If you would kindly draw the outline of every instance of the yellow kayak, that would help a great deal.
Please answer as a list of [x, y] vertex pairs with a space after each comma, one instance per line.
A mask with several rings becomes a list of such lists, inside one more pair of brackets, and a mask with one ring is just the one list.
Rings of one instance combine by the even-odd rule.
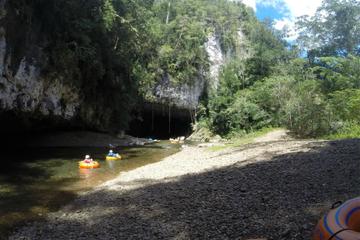
[[117, 156], [113, 157], [115, 156], [106, 156], [106, 160], [121, 160], [121, 157], [118, 153]]

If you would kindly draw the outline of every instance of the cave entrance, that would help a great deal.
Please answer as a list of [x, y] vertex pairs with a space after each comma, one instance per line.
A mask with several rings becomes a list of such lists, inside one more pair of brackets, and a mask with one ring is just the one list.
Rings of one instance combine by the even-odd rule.
[[17, 150], [22, 147], [27, 147], [38, 137], [46, 135], [50, 135], [57, 132], [75, 131], [82, 130], [79, 120], [73, 119], [73, 122], [65, 120], [55, 116], [38, 117], [32, 113], [21, 112], [7, 111], [0, 111], [0, 148], [2, 151], [9, 150], [13, 151], [15, 149]]
[[141, 111], [139, 113], [137, 118], [131, 121], [130, 125], [130, 129], [128, 133], [133, 136], [146, 138], [161, 139], [167, 139], [182, 136], [188, 136], [192, 133], [191, 124], [194, 118], [194, 114], [193, 110], [186, 109], [182, 109], [172, 106], [163, 105], [157, 104], [145, 104]]

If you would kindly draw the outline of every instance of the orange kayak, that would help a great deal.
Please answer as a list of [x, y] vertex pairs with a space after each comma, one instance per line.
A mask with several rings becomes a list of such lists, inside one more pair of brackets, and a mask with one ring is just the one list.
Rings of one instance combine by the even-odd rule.
[[360, 239], [360, 197], [358, 197], [347, 201], [336, 208], [334, 208], [325, 215], [318, 223], [314, 231], [313, 236], [313, 240], [350, 240]]
[[91, 163], [87, 163], [83, 161], [80, 161], [79, 164], [79, 168], [84, 168], [88, 169], [93, 168], [99, 168], [100, 166], [100, 164], [96, 161], [92, 161]]

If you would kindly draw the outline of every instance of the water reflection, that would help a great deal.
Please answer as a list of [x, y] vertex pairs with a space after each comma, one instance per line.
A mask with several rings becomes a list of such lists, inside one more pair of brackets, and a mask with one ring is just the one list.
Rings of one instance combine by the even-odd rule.
[[91, 174], [93, 169], [91, 169], [79, 168], [79, 175], [80, 179], [85, 179], [91, 177]]
[[115, 168], [115, 164], [113, 160], [107, 160], [106, 163], [109, 168], [110, 169], [114, 169]]
[[[128, 171], [147, 164], [156, 162], [169, 155], [178, 151], [179, 146], [170, 144], [166, 142], [143, 147], [129, 148], [122, 148], [120, 153], [123, 159], [114, 161], [105, 161], [105, 156], [108, 152], [108, 148], [50, 148], [28, 149], [20, 151], [14, 150], [18, 154], [3, 154], [1, 159], [6, 159], [6, 161], [2, 161], [3, 166], [0, 170], [0, 239], [6, 238], [6, 232], [15, 225], [21, 222], [31, 220], [41, 215], [45, 216], [46, 212], [55, 210], [62, 205], [72, 200], [77, 192], [87, 190], [93, 187], [117, 176], [123, 171]], [[85, 153], [90, 153], [94, 160], [100, 162], [100, 168], [94, 169], [79, 169], [78, 161], [81, 161]]]

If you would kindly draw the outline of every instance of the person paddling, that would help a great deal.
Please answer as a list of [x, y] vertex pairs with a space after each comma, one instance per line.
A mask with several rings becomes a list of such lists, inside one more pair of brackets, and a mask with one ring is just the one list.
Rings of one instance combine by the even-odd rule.
[[113, 157], [117, 157], [118, 155], [118, 154], [113, 152], [113, 150], [109, 150], [108, 156]]
[[92, 163], [93, 161], [92, 157], [91, 159], [90, 156], [91, 155], [86, 155], [84, 161], [86, 163]]

